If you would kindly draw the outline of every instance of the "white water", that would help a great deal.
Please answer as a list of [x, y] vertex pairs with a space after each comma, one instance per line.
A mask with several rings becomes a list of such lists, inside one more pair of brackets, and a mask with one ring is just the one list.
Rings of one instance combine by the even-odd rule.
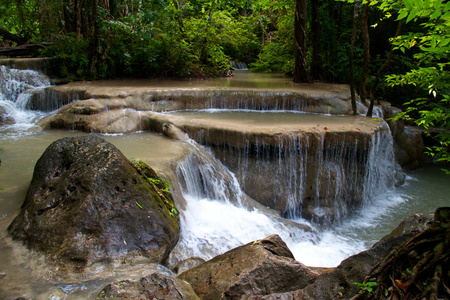
[[0, 108], [3, 108], [5, 113], [4, 118], [8, 119], [7, 125], [2, 126], [1, 132], [25, 132], [33, 129], [38, 120], [48, 115], [48, 113], [26, 110], [26, 107], [33, 91], [44, 88], [50, 85], [50, 80], [46, 75], [32, 70], [25, 70], [11, 69], [4, 66], [0, 66], [0, 80], [2, 83], [0, 86]]
[[[308, 224], [314, 231], [307, 232], [291, 224], [283, 224], [277, 215], [244, 204], [245, 196], [241, 189], [235, 176], [222, 164], [218, 161], [208, 149], [190, 141], [193, 148], [191, 155], [178, 165], [177, 173], [183, 194], [187, 204], [186, 209], [182, 212], [181, 223], [181, 239], [171, 257], [172, 263], [191, 257], [200, 257], [206, 260], [236, 247], [277, 233], [286, 243], [297, 259], [306, 265], [324, 267], [336, 266], [344, 259], [368, 248], [375, 240], [365, 243], [357, 236], [361, 231], [369, 230], [379, 225], [377, 218], [388, 211], [392, 207], [404, 201], [392, 189], [387, 191], [378, 193], [378, 197], [371, 196], [371, 202], [364, 206], [358, 214], [342, 224], [331, 229], [322, 230], [302, 219], [293, 220], [301, 224]], [[368, 184], [375, 185], [381, 183], [368, 182], [375, 180], [376, 173], [385, 166], [372, 166], [368, 172], [374, 173], [367, 177]], [[390, 145], [381, 143], [384, 139], [376, 134], [372, 141], [375, 145], [372, 151], [380, 151], [379, 147], [385, 147]], [[380, 152], [373, 162], [381, 164], [380, 159], [387, 159]], [[390, 150], [383, 149], [390, 159]], [[392, 188], [391, 183], [382, 183]], [[374, 211], [375, 206], [380, 208]]]

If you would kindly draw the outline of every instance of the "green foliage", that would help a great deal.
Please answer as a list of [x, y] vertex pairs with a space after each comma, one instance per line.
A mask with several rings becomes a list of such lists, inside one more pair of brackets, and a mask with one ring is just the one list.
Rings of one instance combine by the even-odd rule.
[[374, 290], [378, 285], [378, 283], [376, 282], [370, 281], [362, 283], [354, 282], [352, 283], [356, 285], [357, 285], [358, 289], [360, 290], [359, 293], [372, 293]]
[[44, 56], [53, 57], [56, 63], [59, 67], [60, 76], [70, 78], [75, 78], [84, 79], [88, 76], [89, 56], [88, 58], [89, 41], [82, 38], [74, 34], [60, 35], [57, 41], [55, 44], [44, 49], [41, 54]]
[[412, 85], [428, 92], [428, 96], [414, 99], [406, 103], [404, 112], [396, 117], [411, 120], [426, 130], [427, 134], [435, 139], [437, 144], [428, 148], [428, 153], [438, 161], [450, 164], [450, 75], [449, 71], [450, 65], [450, 3], [437, 0], [418, 1], [414, 0], [403, 0], [399, 2], [390, 2], [384, 1], [378, 6], [382, 11], [390, 13], [392, 11], [397, 13], [397, 20], [404, 20], [408, 23], [417, 22], [420, 26], [421, 31], [406, 34], [393, 39], [392, 43], [396, 49], [404, 53], [411, 51], [416, 64], [407, 72], [399, 75], [395, 74], [387, 76], [387, 81], [390, 86], [397, 86]]
[[257, 61], [250, 65], [254, 70], [266, 72], [283, 72], [287, 74], [293, 74], [295, 66], [294, 49], [294, 8], [295, 3], [288, 1], [279, 1], [275, 2], [266, 2], [256, 6], [255, 21], [260, 25], [263, 42], [263, 46]]

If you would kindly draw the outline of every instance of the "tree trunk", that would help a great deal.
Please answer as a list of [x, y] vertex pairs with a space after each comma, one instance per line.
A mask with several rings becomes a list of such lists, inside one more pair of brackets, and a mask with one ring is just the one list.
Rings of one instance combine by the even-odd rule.
[[[374, 100], [376, 96], [376, 89], [379, 82], [379, 79], [385, 70], [390, 64], [391, 63], [394, 51], [394, 47], [392, 44], [387, 58], [385, 62], [380, 68], [375, 76], [374, 84], [371, 87], [370, 95], [371, 101], [375, 101]], [[395, 37], [399, 36], [402, 28], [403, 20], [400, 20], [397, 27], [396, 34], [395, 32]]]
[[206, 27], [205, 34], [203, 41], [203, 44], [201, 50], [200, 60], [201, 62], [206, 64], [207, 62], [207, 50], [206, 52], [207, 46], [207, 40], [210, 24], [211, 26], [212, 21], [212, 17], [213, 9], [215, 4], [215, 0], [212, 0], [211, 2], [211, 6], [209, 12], [207, 23]]
[[295, 43], [295, 68], [293, 81], [297, 83], [306, 82], [310, 82], [306, 64], [307, 42], [307, 0], [296, 0], [295, 15], [294, 27]]
[[178, 16], [178, 23], [180, 32], [183, 39], [187, 40], [188, 37], [186, 36], [184, 23], [183, 20], [183, 16], [180, 3], [179, 4], [179, 0], [175, 0], [174, 3], [176, 10], [177, 8]]
[[365, 3], [363, 8], [362, 23], [362, 28], [361, 26], [362, 32], [363, 43], [364, 57], [363, 70], [362, 75], [360, 80], [359, 91], [362, 103], [366, 105], [366, 83], [369, 70], [370, 62], [370, 43], [368, 25], [369, 3]]
[[312, 19], [311, 24], [312, 48], [312, 59], [310, 71], [311, 76], [313, 80], [318, 80], [322, 81], [324, 78], [324, 73], [322, 63], [321, 45], [320, 36], [320, 5], [319, 0], [311, 0]]
[[351, 95], [351, 99], [353, 114], [357, 115], [356, 95], [355, 94], [354, 72], [353, 55], [354, 57], [354, 46], [356, 38], [356, 32], [359, 15], [358, 11], [359, 7], [359, 1], [355, 1], [354, 8], [354, 14], [353, 25], [351, 43], [350, 55], [349, 59], [350, 69], [350, 83]]
[[91, 75], [95, 73], [99, 54], [100, 43], [99, 39], [100, 29], [98, 17], [98, 0], [93, 0], [91, 13], [92, 11], [92, 17], [91, 22], [94, 26], [94, 31], [91, 42], [90, 49], [90, 71]]

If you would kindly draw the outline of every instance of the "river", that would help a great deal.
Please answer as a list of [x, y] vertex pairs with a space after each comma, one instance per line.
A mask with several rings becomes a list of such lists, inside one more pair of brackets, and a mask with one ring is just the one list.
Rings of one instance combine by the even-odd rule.
[[[175, 252], [180, 257], [170, 258], [175, 261], [192, 256], [198, 256], [208, 259], [239, 245], [277, 233], [285, 240], [297, 260], [307, 265], [329, 267], [336, 266], [345, 258], [366, 249], [398, 225], [403, 218], [418, 213], [432, 214], [437, 207], [449, 205], [450, 186], [449, 179], [435, 165], [427, 164], [422, 168], [408, 173], [405, 185], [380, 192], [380, 196], [374, 195], [370, 205], [364, 206], [338, 225], [328, 228], [317, 226], [302, 219], [291, 220], [297, 223], [311, 225], [313, 232], [305, 232], [282, 222], [276, 215], [257, 207], [250, 207], [238, 201], [231, 201], [225, 191], [214, 195], [197, 193], [178, 187], [187, 202], [182, 210], [182, 236]], [[83, 279], [79, 277], [65, 278], [46, 273], [45, 262], [36, 254], [30, 254], [7, 236], [6, 228], [20, 209], [37, 160], [49, 144], [62, 137], [87, 134], [82, 132], [55, 130], [39, 130], [35, 126], [36, 119], [55, 112], [46, 113], [23, 111], [34, 115], [14, 124], [0, 125], [0, 157], [2, 161], [0, 168], [0, 245], [0, 255], [3, 259], [0, 263], [0, 278], [4, 295], [1, 299], [23, 296], [40, 299], [90, 297], [108, 281], [96, 278]], [[212, 173], [211, 189], [222, 190], [224, 183], [234, 196], [242, 194], [242, 190], [233, 174], [217, 160], [209, 149], [192, 141], [186, 142], [171, 140], [159, 134], [147, 132], [138, 132], [131, 134], [102, 135], [115, 145], [129, 158], [138, 158], [144, 160], [151, 166], [174, 179], [172, 184], [178, 185], [175, 173], [179, 176], [190, 176], [189, 153], [198, 152], [213, 168], [229, 175], [221, 179], [218, 174]], [[279, 76], [273, 78], [266, 74], [260, 75], [251, 73], [240, 78], [199, 82], [197, 86], [231, 85], [235, 87], [276, 88], [290, 83], [286, 78]], [[276, 113], [252, 112], [259, 123], [266, 118], [278, 123], [285, 112]], [[119, 278], [131, 270], [109, 271], [102, 277]], [[180, 86], [180, 82], [165, 81], [160, 83], [162, 87]], [[136, 276], [146, 272], [139, 268], [133, 271]], [[293, 114], [287, 121], [295, 122], [298, 115]], [[174, 161], [180, 161], [177, 168], [171, 169]], [[233, 113], [225, 111], [224, 118]], [[183, 83], [195, 86], [195, 82]], [[206, 168], [204, 172], [214, 172]], [[314, 115], [307, 116], [314, 119]]]

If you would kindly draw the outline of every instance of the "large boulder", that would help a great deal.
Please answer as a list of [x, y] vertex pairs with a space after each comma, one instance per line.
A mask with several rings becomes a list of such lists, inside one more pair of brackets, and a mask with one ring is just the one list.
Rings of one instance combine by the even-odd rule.
[[346, 299], [352, 298], [358, 291], [358, 285], [354, 283], [362, 283], [371, 270], [395, 249], [416, 235], [417, 233], [425, 231], [431, 225], [432, 215], [426, 215], [418, 214], [407, 218], [400, 223], [392, 232], [384, 237], [369, 249], [354, 255], [346, 259], [337, 267], [334, 270], [322, 273], [312, 284], [303, 289], [282, 293], [275, 293], [270, 295], [250, 296], [241, 297], [241, 299], [264, 300], [276, 300], [280, 299], [287, 300]]
[[43, 252], [54, 261], [71, 269], [80, 271], [96, 263], [106, 263], [118, 261], [122, 263], [140, 261], [158, 263], [164, 263], [179, 237], [178, 213], [169, 192], [153, 170], [143, 163], [136, 164], [128, 160], [117, 148], [100, 137], [93, 135], [60, 139], [49, 146], [36, 164], [32, 180], [19, 214], [9, 226], [8, 231], [13, 239], [21, 241], [29, 248]]
[[394, 140], [394, 151], [397, 162], [405, 169], [415, 169], [421, 166], [424, 160], [424, 151], [425, 149], [422, 134], [416, 127], [406, 126], [404, 120], [391, 120], [402, 111], [398, 108], [394, 107], [388, 102], [382, 104], [383, 115], [389, 126]]
[[160, 299], [183, 300], [198, 300], [199, 298], [195, 293], [191, 286], [186, 282], [177, 278], [160, 273], [154, 273], [137, 280], [120, 280], [107, 285], [99, 294], [96, 299], [98, 300], [105, 299]]
[[253, 242], [229, 251], [181, 274], [177, 277], [189, 282], [197, 294], [202, 299], [238, 299], [242, 296], [257, 295], [263, 295], [300, 289], [314, 282], [318, 274], [295, 260], [292, 254], [284, 242], [278, 235], [273, 235], [264, 239]]

